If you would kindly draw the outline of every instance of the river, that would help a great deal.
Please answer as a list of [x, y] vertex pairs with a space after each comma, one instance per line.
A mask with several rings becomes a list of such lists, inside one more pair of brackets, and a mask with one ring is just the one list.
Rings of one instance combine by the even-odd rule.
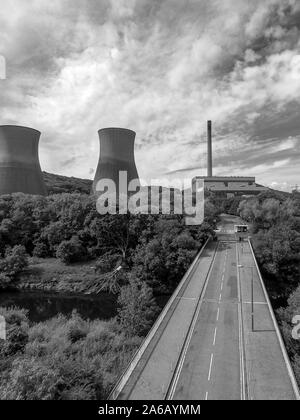
[[18, 292], [14, 291], [12, 292], [0, 292], [0, 307], [16, 307], [28, 310], [29, 319], [33, 322], [41, 322], [61, 314], [68, 316], [76, 309], [79, 314], [85, 319], [99, 319], [106, 320], [115, 316], [117, 312], [117, 306], [116, 297], [106, 293], [102, 293], [96, 296], [79, 294], [44, 292], [36, 291], [22, 291]]

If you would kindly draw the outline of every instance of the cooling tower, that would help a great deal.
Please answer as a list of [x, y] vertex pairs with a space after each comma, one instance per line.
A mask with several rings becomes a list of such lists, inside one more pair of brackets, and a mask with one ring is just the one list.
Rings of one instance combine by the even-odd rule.
[[38, 147], [40, 135], [39, 131], [25, 127], [4, 125], [6, 126], [0, 126], [0, 194], [8, 194], [20, 192], [27, 194], [38, 195], [46, 195], [46, 190], [39, 162]]
[[136, 133], [130, 130], [121, 128], [107, 128], [99, 131], [100, 145], [100, 157], [93, 185], [93, 192], [96, 193], [97, 184], [100, 180], [107, 179], [113, 180], [117, 188], [117, 193], [119, 190], [119, 173], [125, 171], [127, 174], [128, 184], [133, 180], [138, 180], [139, 178], [135, 162], [134, 153], [134, 148]]

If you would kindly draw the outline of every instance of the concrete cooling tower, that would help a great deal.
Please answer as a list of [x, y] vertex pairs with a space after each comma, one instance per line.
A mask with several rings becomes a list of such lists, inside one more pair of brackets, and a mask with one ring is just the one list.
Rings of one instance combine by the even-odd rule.
[[38, 152], [38, 147], [40, 135], [39, 131], [29, 128], [17, 126], [4, 125], [0, 127], [0, 194], [8, 194], [20, 192], [27, 194], [38, 195], [45, 195], [46, 191], [40, 166]]
[[96, 193], [97, 184], [100, 180], [107, 179], [113, 180], [117, 187], [117, 193], [119, 190], [119, 171], [127, 171], [128, 185], [131, 180], [138, 180], [139, 178], [135, 162], [134, 152], [134, 148], [136, 133], [130, 130], [121, 128], [107, 128], [99, 131], [100, 145], [100, 157], [93, 185], [93, 192]]

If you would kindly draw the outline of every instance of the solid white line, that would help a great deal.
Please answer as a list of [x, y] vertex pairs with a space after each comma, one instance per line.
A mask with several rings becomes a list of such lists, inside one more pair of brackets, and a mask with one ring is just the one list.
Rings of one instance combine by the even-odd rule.
[[217, 326], [215, 329], [214, 335], [213, 346], [215, 346], [216, 342], [217, 330]]
[[[266, 302], [254, 302], [255, 305], [268, 305], [268, 303]], [[244, 300], [243, 304], [252, 304], [252, 302], [246, 302], [248, 301], [245, 302]]]
[[242, 296], [240, 279], [239, 266], [239, 261], [238, 246], [236, 243], [236, 255], [237, 275], [238, 297], [238, 321], [239, 335], [238, 333], [239, 339], [239, 345], [240, 367], [240, 378], [241, 396], [241, 400], [245, 400], [246, 398], [245, 372], [244, 348], [243, 337], [243, 332], [242, 319], [243, 315], [242, 310]]
[[187, 300], [194, 301], [197, 299], [195, 298], [182, 297], [178, 297], [175, 299], [180, 300]]
[[211, 377], [212, 368], [214, 355], [213, 353], [211, 356], [210, 366], [209, 370], [208, 381], [210, 381]]

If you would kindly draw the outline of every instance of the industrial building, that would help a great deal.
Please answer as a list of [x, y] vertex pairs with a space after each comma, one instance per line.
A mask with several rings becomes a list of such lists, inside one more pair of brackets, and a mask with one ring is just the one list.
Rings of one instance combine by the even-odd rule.
[[46, 191], [39, 161], [38, 149], [39, 141], [41, 133], [39, 131], [25, 127], [8, 125], [0, 126], [0, 195], [22, 192], [21, 193], [36, 195], [45, 195]]
[[260, 194], [260, 193], [268, 190], [268, 188], [261, 186], [256, 184], [256, 179], [253, 177], [213, 176], [213, 163], [212, 140], [212, 122], [208, 120], [207, 157], [208, 160], [207, 165], [207, 176], [198, 176], [193, 179], [193, 189], [196, 184], [197, 180], [204, 180], [204, 185], [206, 190], [213, 192], [219, 196], [223, 196], [224, 198], [228, 198], [236, 196], [251, 196]]
[[93, 193], [97, 195], [97, 185], [100, 180], [108, 179], [114, 181], [117, 194], [119, 191], [119, 176], [120, 172], [127, 172], [127, 189], [130, 182], [134, 180], [139, 180], [139, 176], [137, 170], [135, 162], [134, 149], [136, 134], [134, 131], [122, 128], [106, 128], [99, 131], [100, 147], [100, 154], [99, 161], [93, 185]]

